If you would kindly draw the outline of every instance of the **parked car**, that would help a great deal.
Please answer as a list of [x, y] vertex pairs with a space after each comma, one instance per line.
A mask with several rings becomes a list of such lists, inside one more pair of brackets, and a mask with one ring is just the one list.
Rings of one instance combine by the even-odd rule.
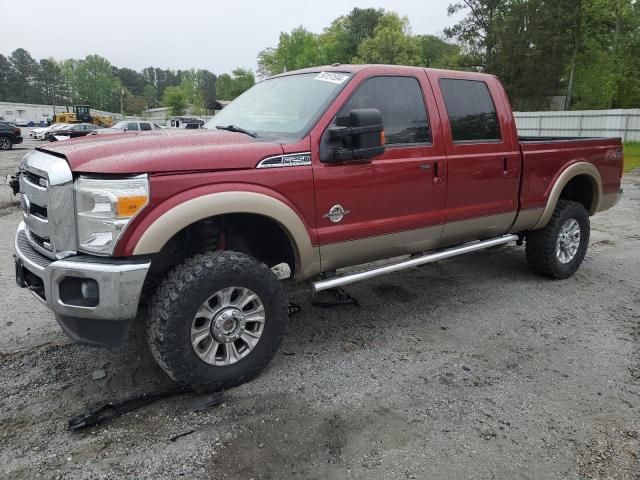
[[0, 121], [0, 150], [10, 150], [15, 144], [19, 144], [23, 142], [23, 139], [21, 135], [21, 129], [9, 122]]
[[112, 127], [100, 129], [93, 132], [93, 134], [99, 135], [120, 133], [127, 132], [150, 131], [153, 130], [158, 130], [163, 128], [158, 125], [154, 123], [146, 121], [120, 121], [112, 126]]
[[46, 133], [45, 139], [52, 141], [50, 142], [85, 136], [97, 130], [99, 128], [92, 124], [82, 123], [80, 124], [70, 124], [64, 127], [58, 129], [54, 129]]
[[170, 121], [170, 126], [174, 128], [191, 129], [198, 129], [203, 127], [205, 123], [203, 120], [190, 117], [173, 117]]
[[52, 130], [57, 128], [61, 128], [69, 124], [61, 123], [56, 123], [49, 126], [43, 127], [35, 128], [31, 130], [31, 136], [36, 139], [42, 139], [45, 137], [46, 133]]
[[[591, 216], [615, 206], [620, 197], [623, 156], [620, 138], [519, 137], [506, 93], [496, 76], [479, 73], [381, 65], [344, 65], [289, 72], [257, 83], [209, 121], [206, 130], [160, 131], [108, 140], [48, 145], [26, 155], [22, 161], [20, 182], [25, 216], [15, 236], [17, 284], [30, 290], [53, 311], [63, 330], [76, 342], [106, 346], [122, 343], [139, 310], [146, 312], [147, 339], [158, 363], [173, 380], [198, 389], [227, 388], [253, 378], [268, 364], [284, 338], [288, 323], [287, 294], [273, 267], [282, 273], [290, 269], [292, 281], [307, 282], [314, 293], [440, 260], [513, 242], [526, 243], [526, 261], [535, 273], [562, 280], [576, 273], [588, 249]], [[362, 264], [355, 272], [340, 269]]]

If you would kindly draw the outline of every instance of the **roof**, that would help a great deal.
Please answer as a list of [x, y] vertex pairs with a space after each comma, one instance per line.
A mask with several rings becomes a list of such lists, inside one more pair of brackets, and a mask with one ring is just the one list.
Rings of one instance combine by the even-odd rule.
[[418, 72], [431, 71], [441, 73], [449, 73], [453, 76], [458, 76], [462, 74], [471, 77], [493, 77], [493, 75], [481, 73], [456, 70], [436, 69], [414, 66], [391, 65], [383, 64], [334, 64], [328, 65], [313, 67], [287, 72], [271, 77], [273, 78], [295, 74], [327, 72], [339, 72], [355, 74], [365, 70], [374, 70], [378, 73], [383, 74], [418, 74]]

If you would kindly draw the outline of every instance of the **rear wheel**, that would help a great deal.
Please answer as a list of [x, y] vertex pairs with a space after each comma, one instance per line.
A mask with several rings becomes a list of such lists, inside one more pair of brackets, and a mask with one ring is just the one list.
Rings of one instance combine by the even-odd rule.
[[588, 213], [582, 204], [572, 201], [560, 200], [548, 224], [544, 228], [527, 233], [526, 254], [529, 267], [536, 273], [557, 279], [566, 279], [575, 273], [585, 257], [588, 246], [590, 234], [590, 225]]
[[0, 136], [0, 150], [9, 150], [13, 147], [13, 143], [11, 138], [4, 136]]
[[147, 318], [148, 341], [156, 361], [171, 378], [180, 383], [198, 390], [218, 390], [243, 383], [255, 377], [270, 361], [284, 338], [288, 324], [287, 301], [280, 281], [266, 265], [244, 254], [228, 251], [218, 251], [197, 255], [176, 267], [159, 286], [151, 302]]

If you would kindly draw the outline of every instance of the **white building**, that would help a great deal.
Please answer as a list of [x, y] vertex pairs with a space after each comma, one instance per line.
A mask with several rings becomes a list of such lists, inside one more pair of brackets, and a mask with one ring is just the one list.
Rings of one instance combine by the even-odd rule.
[[[47, 125], [47, 118], [52, 119], [54, 114], [54, 108], [56, 113], [66, 112], [66, 106], [60, 106], [44, 105], [4, 102], [0, 102], [0, 120], [11, 122], [19, 126], [30, 126]], [[112, 116], [116, 121], [120, 119], [120, 114], [91, 109], [91, 113], [109, 116]], [[72, 111], [72, 106], [69, 106], [69, 110]]]

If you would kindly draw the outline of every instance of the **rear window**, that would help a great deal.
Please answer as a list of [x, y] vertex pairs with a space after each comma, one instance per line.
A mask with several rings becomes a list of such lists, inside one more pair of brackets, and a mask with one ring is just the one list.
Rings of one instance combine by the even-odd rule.
[[500, 140], [501, 136], [495, 107], [486, 83], [481, 81], [454, 79], [440, 79], [440, 86], [445, 102], [451, 127], [454, 142], [466, 142]]

